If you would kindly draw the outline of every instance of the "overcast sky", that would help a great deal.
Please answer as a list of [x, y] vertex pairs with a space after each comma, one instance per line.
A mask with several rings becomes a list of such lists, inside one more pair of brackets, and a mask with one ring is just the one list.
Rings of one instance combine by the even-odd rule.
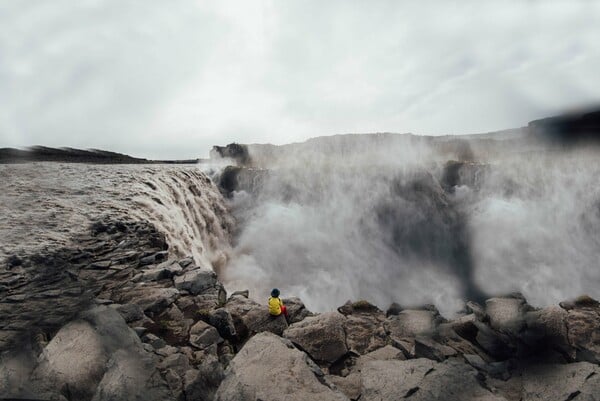
[[315, 136], [364, 132], [408, 132], [427, 134], [477, 133], [519, 126], [566, 108], [600, 102], [600, 4], [589, 1], [452, 2], [448, 1], [213, 1], [60, 1], [0, 0], [0, 147], [41, 145], [107, 149], [150, 158], [204, 157], [214, 144], [268, 142], [278, 144], [299, 141]]

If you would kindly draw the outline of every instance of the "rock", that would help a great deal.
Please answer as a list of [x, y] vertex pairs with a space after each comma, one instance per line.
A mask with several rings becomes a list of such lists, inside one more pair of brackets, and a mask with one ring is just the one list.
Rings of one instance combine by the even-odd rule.
[[516, 350], [516, 346], [510, 337], [505, 334], [495, 331], [485, 324], [475, 320], [474, 324], [477, 328], [476, 343], [488, 354], [498, 359], [503, 360], [512, 356]]
[[196, 369], [189, 370], [185, 373], [184, 380], [184, 392], [188, 400], [214, 400], [216, 392], [223, 380], [225, 376], [221, 365], [216, 357], [212, 355], [206, 355]]
[[207, 289], [214, 287], [217, 283], [217, 275], [213, 271], [196, 269], [186, 272], [180, 276], [176, 276], [174, 279], [175, 287], [179, 290], [187, 290], [190, 294], [195, 295], [200, 293]]
[[325, 401], [334, 400], [338, 401], [349, 400], [342, 394], [337, 392], [322, 384], [316, 376], [314, 370], [307, 363], [307, 355], [295, 349], [281, 338], [271, 333], [264, 332], [258, 334], [250, 339], [230, 363], [225, 379], [220, 385], [215, 397], [215, 401], [255, 401], [259, 400], [282, 401], [319, 400]]
[[333, 363], [348, 352], [345, 335], [344, 328], [345, 317], [337, 312], [329, 312], [312, 317], [308, 317], [301, 321], [290, 326], [284, 333], [284, 337], [290, 340], [299, 346], [304, 350], [314, 359], [318, 361]]
[[225, 307], [231, 314], [234, 320], [239, 341], [247, 337], [263, 331], [268, 331], [281, 336], [288, 325], [283, 315], [275, 317], [269, 314], [268, 305], [263, 305], [239, 295], [230, 298]]
[[249, 290], [242, 290], [240, 291], [236, 291], [231, 294], [230, 298], [236, 296], [241, 296], [247, 298], [249, 297]]
[[218, 309], [211, 311], [209, 315], [209, 321], [210, 325], [216, 328], [220, 336], [226, 339], [235, 337], [237, 333], [235, 327], [232, 316], [227, 309], [223, 308], [218, 308]]
[[508, 383], [514, 386], [518, 386], [522, 382], [522, 392], [521, 396], [523, 401], [560, 400], [593, 401], [598, 400], [600, 393], [600, 367], [586, 362], [580, 362], [563, 365], [540, 365], [528, 367], [523, 371], [522, 378], [519, 380], [510, 379]]
[[286, 307], [288, 312], [289, 318], [288, 320], [290, 324], [298, 322], [309, 316], [313, 315], [305, 306], [301, 299], [296, 297], [292, 297], [283, 299], [283, 302]]
[[486, 300], [486, 313], [489, 317], [491, 327], [496, 330], [517, 335], [525, 325], [524, 314], [531, 309], [524, 298], [519, 293], [514, 296], [493, 298]]
[[213, 344], [219, 344], [223, 342], [223, 340], [216, 329], [212, 326], [202, 321], [199, 321], [191, 327], [190, 332], [190, 338], [189, 340], [190, 344], [199, 349], [204, 349], [208, 347]]
[[566, 310], [570, 310], [576, 308], [592, 308], [599, 307], [600, 303], [596, 300], [587, 295], [582, 295], [572, 300], [564, 301], [559, 303], [560, 307]]
[[402, 310], [399, 314], [388, 317], [384, 324], [384, 328], [389, 335], [401, 338], [406, 338], [415, 337], [419, 335], [432, 333], [435, 329], [439, 321], [439, 314], [433, 311], [427, 310]]
[[159, 313], [169, 307], [179, 297], [179, 291], [174, 288], [169, 288], [145, 286], [140, 286], [136, 288], [119, 295], [119, 302], [124, 303], [133, 303], [139, 305], [144, 311], [152, 316]]
[[159, 349], [166, 346], [166, 342], [161, 338], [151, 333], [147, 333], [142, 337], [142, 341], [149, 344], [155, 349]]
[[415, 349], [414, 353], [417, 358], [426, 358], [438, 361], [442, 361], [450, 357], [458, 355], [457, 354], [456, 350], [448, 346], [439, 343], [429, 337], [424, 336], [420, 336], [415, 339]]
[[333, 384], [344, 394], [351, 400], [358, 400], [361, 395], [361, 378], [360, 373], [353, 372], [344, 377], [340, 376], [332, 375], [327, 375], [326, 379]]
[[144, 315], [142, 308], [138, 305], [129, 303], [129, 304], [120, 305], [115, 308], [121, 315], [124, 319], [126, 323], [128, 323], [143, 319]]
[[477, 303], [472, 301], [468, 301], [465, 306], [466, 311], [470, 314], [474, 314], [478, 320], [484, 321], [488, 319], [488, 317], [483, 307]]
[[566, 322], [569, 342], [571, 346], [575, 348], [576, 352], [576, 360], [581, 361], [586, 361], [598, 364], [600, 361], [600, 308], [596, 307], [578, 307], [568, 311]]
[[[59, 330], [46, 347], [40, 357], [40, 361], [32, 375], [33, 381], [42, 389], [68, 392], [69, 399], [91, 399], [97, 393], [96, 389], [102, 381], [102, 394], [108, 394], [110, 389], [121, 388], [120, 399], [128, 399], [133, 394], [127, 392], [133, 389], [124, 382], [115, 383], [115, 375], [127, 375], [138, 379], [140, 370], [137, 365], [126, 361], [139, 361], [148, 357], [141, 345], [139, 338], [125, 323], [122, 317], [112, 308], [100, 305], [84, 313], [76, 320], [69, 323]], [[148, 372], [148, 365], [141, 370]], [[97, 399], [104, 399], [99, 395]]]
[[386, 312], [386, 317], [397, 315], [404, 309], [399, 304], [394, 302], [388, 308]]
[[99, 261], [91, 263], [88, 267], [89, 269], [98, 270], [104, 270], [108, 269], [111, 265], [112, 262], [110, 260], [106, 260], [104, 261]]
[[564, 355], [569, 360], [574, 360], [576, 355], [574, 349], [570, 346], [568, 337], [567, 324], [568, 313], [559, 307], [555, 306], [551, 306], [541, 310], [528, 312], [525, 315], [525, 329], [519, 336], [525, 344], [527, 353], [543, 352], [544, 349], [555, 349]]
[[111, 401], [115, 400], [130, 401], [144, 400], [153, 401], [161, 401], [171, 399], [171, 393], [168, 388], [166, 383], [155, 369], [152, 359], [148, 356], [142, 357], [137, 353], [133, 353], [126, 350], [117, 350], [113, 355], [108, 363], [107, 370], [99, 384], [91, 401]]
[[469, 366], [454, 359], [447, 360], [442, 363], [437, 363], [427, 359], [416, 359], [403, 361], [370, 361], [361, 372], [362, 382], [361, 401], [369, 401], [373, 400], [382, 401], [408, 398], [412, 401], [453, 401], [474, 400], [505, 401], [505, 399], [493, 394], [487, 389], [481, 386], [477, 378], [477, 371]]
[[168, 251], [161, 251], [155, 253], [151, 255], [140, 258], [139, 263], [140, 266], [143, 266], [161, 262], [167, 259], [168, 255]]
[[358, 354], [364, 354], [385, 346], [387, 338], [383, 325], [384, 315], [380, 310], [378, 313], [355, 313], [347, 316], [344, 322], [344, 329], [346, 333], [346, 342], [349, 350]]
[[186, 257], [186, 258], [179, 260], [178, 264], [183, 268], [185, 269], [186, 268], [192, 264], [194, 263], [193, 258], [191, 257]]
[[6, 259], [6, 263], [8, 268], [10, 269], [14, 267], [21, 266], [23, 261], [16, 255], [12, 255], [7, 258]]

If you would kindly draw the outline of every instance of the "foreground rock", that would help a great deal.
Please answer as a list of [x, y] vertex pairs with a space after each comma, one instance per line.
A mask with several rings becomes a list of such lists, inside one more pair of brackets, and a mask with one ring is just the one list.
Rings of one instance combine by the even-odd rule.
[[221, 384], [216, 394], [216, 401], [246, 401], [267, 400], [276, 401], [331, 400], [342, 401], [347, 399], [344, 395], [333, 390], [320, 382], [319, 377], [323, 375], [318, 368], [310, 362], [306, 355], [281, 338], [271, 333], [263, 332], [250, 339], [232, 361], [226, 373], [225, 379]]

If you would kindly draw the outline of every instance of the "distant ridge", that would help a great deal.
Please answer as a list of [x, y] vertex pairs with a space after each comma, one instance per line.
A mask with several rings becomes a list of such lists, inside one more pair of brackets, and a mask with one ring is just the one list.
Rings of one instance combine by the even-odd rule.
[[51, 162], [82, 163], [113, 164], [193, 164], [201, 162], [201, 159], [174, 160], [150, 160], [143, 158], [137, 158], [125, 154], [95, 149], [84, 150], [65, 147], [63, 148], [55, 148], [40, 146], [34, 146], [25, 149], [7, 148], [0, 148], [0, 163]]

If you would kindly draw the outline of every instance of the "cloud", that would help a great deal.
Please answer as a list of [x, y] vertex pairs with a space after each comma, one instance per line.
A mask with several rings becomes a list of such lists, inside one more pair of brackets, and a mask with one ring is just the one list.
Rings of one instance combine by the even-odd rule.
[[234, 141], [283, 143], [336, 133], [385, 131], [435, 134], [481, 132], [517, 126], [565, 108], [600, 100], [599, 56], [594, 47], [600, 6], [590, 2], [509, 2], [501, 4], [465, 2], [458, 5], [445, 2], [380, 2], [376, 4], [348, 1], [175, 2], [166, 6], [162, 2], [57, 1], [47, 2], [5, 2], [0, 9], [0, 145], [20, 146], [36, 144], [106, 148], [147, 157], [186, 157], [206, 155], [212, 145]]

